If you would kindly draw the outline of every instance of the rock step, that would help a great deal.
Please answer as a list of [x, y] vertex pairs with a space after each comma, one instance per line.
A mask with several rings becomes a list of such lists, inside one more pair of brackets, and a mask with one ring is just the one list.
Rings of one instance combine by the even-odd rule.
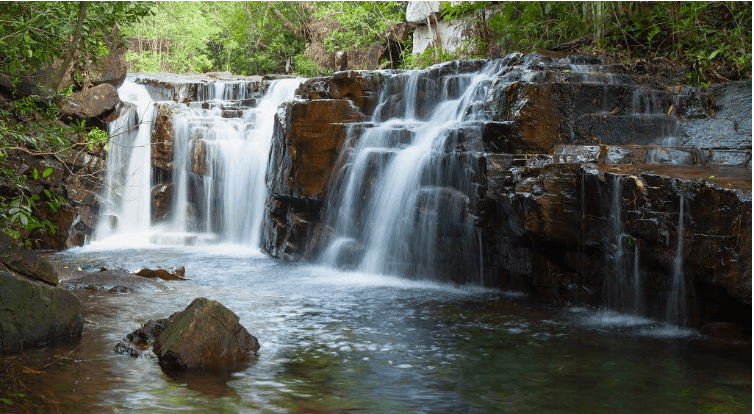
[[688, 148], [676, 146], [650, 145], [627, 145], [623, 146], [605, 145], [557, 145], [553, 151], [555, 158], [561, 163], [593, 163], [616, 164], [653, 164], [676, 165], [714, 165], [745, 166], [751, 164], [751, 150]]

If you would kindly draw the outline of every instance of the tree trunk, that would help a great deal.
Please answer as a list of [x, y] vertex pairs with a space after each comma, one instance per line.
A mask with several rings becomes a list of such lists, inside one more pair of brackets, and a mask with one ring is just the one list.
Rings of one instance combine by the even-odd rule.
[[85, 19], [87, 2], [82, 0], [79, 4], [79, 14], [73, 38], [66, 57], [55, 80], [55, 88], [60, 89], [65, 75], [68, 71], [71, 65], [79, 43], [81, 35], [81, 31], [84, 19]]
[[268, 1], [268, 5], [271, 6], [273, 13], [279, 18], [289, 31], [295, 35], [298, 35], [299, 31], [299, 30], [300, 29], [293, 25], [293, 23], [288, 20], [278, 9], [273, 6], [272, 6], [270, 1]]

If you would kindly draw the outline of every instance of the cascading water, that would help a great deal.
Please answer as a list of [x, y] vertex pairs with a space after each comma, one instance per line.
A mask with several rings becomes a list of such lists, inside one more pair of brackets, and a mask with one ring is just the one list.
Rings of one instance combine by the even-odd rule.
[[[300, 80], [291, 79], [272, 82], [267, 93], [256, 108], [245, 110], [240, 118], [223, 118], [224, 106], [218, 102], [210, 110], [199, 107], [181, 107], [173, 115], [174, 134], [175, 140], [173, 177], [175, 188], [173, 195], [173, 216], [171, 221], [161, 226], [164, 232], [175, 234], [202, 233], [203, 237], [227, 242], [258, 246], [266, 196], [265, 174], [274, 124], [274, 114], [281, 103], [291, 99]], [[229, 97], [218, 90], [214, 96]]]
[[[609, 219], [613, 240], [613, 252], [610, 261], [610, 267], [605, 275], [603, 293], [604, 302], [608, 308], [621, 311], [627, 311], [638, 315], [642, 310], [642, 302], [641, 281], [639, 267], [639, 251], [632, 237], [624, 232], [624, 227], [621, 218], [621, 189], [620, 176], [615, 175], [612, 182], [612, 198], [610, 204], [610, 215]], [[634, 247], [633, 251], [634, 257], [632, 261], [633, 269], [629, 276], [628, 265], [628, 258], [623, 244], [628, 244]]]
[[[329, 224], [334, 230], [334, 236], [322, 258], [323, 263], [334, 265], [348, 264], [368, 273], [398, 274], [410, 277], [437, 279], [439, 274], [477, 274], [481, 271], [476, 230], [473, 226], [475, 203], [473, 177], [478, 174], [475, 154], [453, 151], [459, 136], [481, 135], [481, 122], [485, 114], [478, 109], [502, 66], [502, 61], [488, 63], [480, 72], [469, 74], [458, 73], [443, 77], [440, 84], [441, 96], [438, 102], [428, 102], [427, 97], [417, 99], [422, 72], [415, 71], [393, 75], [381, 92], [380, 101], [370, 124], [362, 128], [352, 127], [345, 148], [353, 147], [337, 179], [328, 213]], [[424, 117], [416, 107], [420, 104], [434, 109]], [[399, 103], [393, 102], [397, 93], [403, 97]]]
[[667, 304], [666, 320], [676, 325], [683, 326], [687, 324], [688, 320], [686, 306], [686, 286], [683, 269], [683, 257], [684, 219], [684, 209], [685, 199], [681, 194], [679, 204], [679, 215], [677, 227], [677, 241], [676, 252], [673, 264], [673, 278]]
[[146, 87], [127, 79], [117, 92], [123, 102], [119, 117], [107, 126], [110, 139], [107, 161], [107, 173], [101, 207], [100, 220], [94, 236], [95, 240], [101, 240], [117, 233], [136, 233], [148, 231], [151, 218], [150, 209], [151, 169], [150, 160], [151, 132], [155, 114], [154, 104]]
[[[147, 88], [129, 79], [119, 90], [120, 98], [127, 103], [119, 118], [108, 126], [113, 139], [108, 156], [108, 177], [103, 201], [104, 209], [94, 240], [102, 240], [112, 236], [136, 238], [138, 243], [194, 244], [210, 241], [221, 241], [258, 247], [266, 192], [264, 178], [274, 123], [274, 115], [280, 103], [292, 99], [300, 79], [273, 80], [264, 96], [253, 109], [238, 104], [249, 97], [245, 81], [204, 83], [197, 87], [196, 96], [199, 101], [190, 103], [154, 102]], [[155, 110], [158, 105], [169, 106], [172, 113], [173, 190], [170, 218], [162, 223], [154, 223], [151, 208], [152, 171], [150, 146]], [[158, 99], [165, 99], [161, 91], [152, 91]], [[117, 131], [128, 131], [119, 136]], [[183, 92], [176, 86], [179, 95]]]

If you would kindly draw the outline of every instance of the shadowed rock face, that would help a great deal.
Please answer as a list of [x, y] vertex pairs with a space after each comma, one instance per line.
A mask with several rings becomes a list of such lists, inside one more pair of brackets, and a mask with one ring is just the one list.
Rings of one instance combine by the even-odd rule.
[[[686, 202], [682, 243], [683, 271], [689, 283], [701, 291], [713, 286], [723, 289], [730, 297], [747, 304], [751, 304], [751, 275], [747, 268], [751, 262], [751, 197], [750, 186], [737, 168], [719, 167], [715, 168], [623, 165], [619, 166], [546, 163], [537, 167], [533, 161], [522, 167], [507, 167], [493, 156], [486, 162], [489, 187], [484, 198], [480, 224], [485, 228], [487, 281], [503, 286], [512, 285], [529, 286], [545, 298], [558, 302], [583, 302], [593, 305], [601, 304], [605, 275], [618, 271], [610, 258], [612, 245], [616, 237], [611, 216], [619, 213], [622, 226], [624, 249], [632, 256], [638, 251], [640, 270], [646, 286], [647, 312], [656, 317], [664, 312], [664, 293], [669, 289], [677, 251], [680, 202]], [[617, 209], [612, 203], [615, 188], [619, 188]], [[700, 323], [715, 316], [696, 315]], [[706, 178], [714, 173], [715, 179]]]
[[233, 370], [242, 366], [260, 347], [258, 342], [239, 322], [239, 317], [218, 302], [198, 297], [183, 311], [170, 317], [167, 325], [157, 338], [152, 351], [158, 356], [161, 366], [167, 371], [203, 370], [210, 371]]
[[302, 258], [306, 244], [314, 235], [314, 225], [332, 174], [348, 132], [348, 123], [357, 122], [363, 119], [363, 115], [350, 100], [317, 99], [303, 102], [297, 101], [282, 106], [277, 116], [266, 177], [269, 194], [266, 207], [267, 215], [263, 229], [262, 248], [274, 256], [286, 260]]

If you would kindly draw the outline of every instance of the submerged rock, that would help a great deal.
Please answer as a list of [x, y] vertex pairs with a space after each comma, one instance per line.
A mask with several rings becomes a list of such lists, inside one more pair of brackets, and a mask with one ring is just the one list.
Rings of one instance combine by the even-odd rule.
[[112, 270], [106, 270], [104, 271], [88, 273], [82, 272], [69, 279], [64, 281], [61, 285], [67, 289], [76, 290], [82, 290], [105, 291], [111, 293], [128, 293], [140, 291], [146, 291], [165, 290], [166, 286], [155, 280], [120, 271]]
[[183, 311], [171, 316], [168, 324], [156, 339], [153, 349], [158, 358], [163, 369], [170, 372], [192, 370], [215, 371], [234, 370], [240, 368], [249, 360], [252, 353], [256, 353], [260, 347], [256, 337], [252, 336], [239, 322], [239, 317], [219, 302], [198, 297]]

